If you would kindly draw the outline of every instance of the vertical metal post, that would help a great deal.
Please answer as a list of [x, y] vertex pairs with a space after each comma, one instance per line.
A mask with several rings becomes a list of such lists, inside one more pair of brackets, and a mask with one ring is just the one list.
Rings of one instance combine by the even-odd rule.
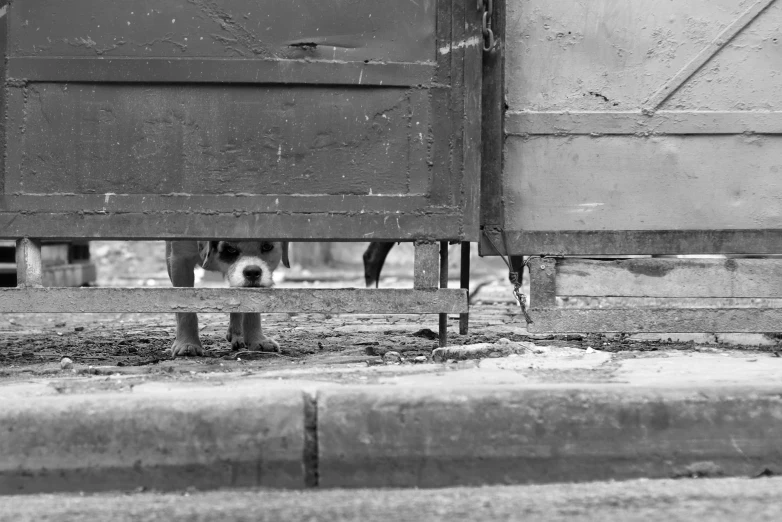
[[36, 287], [42, 287], [42, 281], [41, 241], [36, 239], [24, 238], [16, 241], [17, 287], [21, 288]]
[[[448, 241], [440, 241], [440, 288], [448, 288]], [[441, 348], [447, 345], [447, 329], [448, 315], [442, 312], [439, 316], [439, 344]]]
[[436, 242], [432, 241], [416, 241], [414, 244], [414, 288], [419, 289], [430, 289], [437, 288], [438, 284], [438, 246]]
[[545, 258], [541, 259], [535, 258], [529, 263], [530, 281], [530, 304], [532, 309], [556, 308], [556, 259], [552, 258]]
[[[463, 289], [467, 289], [469, 294], [470, 272], [470, 242], [461, 242], [461, 249], [460, 272], [460, 287]], [[469, 323], [469, 312], [460, 314], [459, 331], [460, 335], [465, 335], [468, 333]]]

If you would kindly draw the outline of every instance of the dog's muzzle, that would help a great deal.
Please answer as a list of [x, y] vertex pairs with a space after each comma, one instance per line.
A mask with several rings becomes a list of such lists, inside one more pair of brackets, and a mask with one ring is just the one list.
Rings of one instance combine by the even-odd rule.
[[260, 266], [254, 265], [249, 265], [244, 268], [242, 272], [244, 277], [247, 282], [247, 286], [260, 286], [260, 282], [263, 272]]

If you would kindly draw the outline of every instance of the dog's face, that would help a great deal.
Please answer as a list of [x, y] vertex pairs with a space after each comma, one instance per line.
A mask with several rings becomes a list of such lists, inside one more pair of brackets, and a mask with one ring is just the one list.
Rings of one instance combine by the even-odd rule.
[[199, 242], [203, 268], [207, 270], [213, 270], [221, 272], [225, 276], [231, 287], [262, 287], [267, 288], [273, 286], [272, 274], [282, 260], [284, 266], [289, 267], [287, 251], [287, 242], [253, 241], [232, 242], [226, 241]]

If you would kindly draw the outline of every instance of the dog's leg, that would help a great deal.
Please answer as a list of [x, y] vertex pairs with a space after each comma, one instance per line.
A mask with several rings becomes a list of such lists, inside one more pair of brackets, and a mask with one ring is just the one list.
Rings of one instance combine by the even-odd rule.
[[246, 349], [257, 351], [280, 352], [279, 344], [273, 339], [263, 335], [261, 325], [261, 317], [259, 313], [245, 313], [243, 316], [243, 330], [245, 345]]
[[233, 350], [245, 349], [256, 351], [279, 351], [279, 344], [274, 340], [262, 334], [261, 321], [260, 313], [231, 313], [229, 329], [226, 338], [230, 343]]
[[230, 313], [230, 318], [229, 327], [225, 338], [230, 342], [233, 350], [238, 350], [244, 347], [243, 326], [243, 318], [244, 314], [240, 313]]
[[[167, 246], [167, 266], [170, 278], [174, 287], [194, 287], [194, 268], [198, 260], [197, 248], [193, 242], [169, 242]], [[197, 313], [176, 313], [177, 328], [176, 337], [171, 349], [172, 356], [203, 355], [203, 349], [199, 337]]]
[[391, 242], [371, 242], [363, 255], [363, 259], [365, 274], [365, 279], [366, 287], [369, 288], [373, 286], [377, 287], [379, 283], [380, 274], [387, 256], [390, 251], [393, 247], [395, 243]]

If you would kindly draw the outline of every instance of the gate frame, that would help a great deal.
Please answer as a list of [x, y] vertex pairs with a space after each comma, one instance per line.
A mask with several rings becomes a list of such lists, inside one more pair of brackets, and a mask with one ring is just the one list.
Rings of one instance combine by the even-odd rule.
[[[629, 135], [659, 133], [666, 135], [685, 134], [741, 134], [747, 132], [780, 134], [782, 126], [781, 112], [765, 115], [712, 111], [700, 113], [691, 110], [684, 119], [679, 112], [657, 110], [717, 53], [776, 1], [757, 0], [713, 39], [707, 46], [646, 100], [637, 112], [594, 113], [586, 112], [509, 112], [504, 107], [505, 79], [506, 2], [512, 0], [494, 0], [493, 26], [502, 43], [491, 57], [484, 57], [484, 138], [481, 189], [481, 232], [479, 251], [482, 256], [506, 256], [511, 259], [529, 256], [537, 259], [529, 265], [532, 322], [527, 327], [533, 332], [782, 332], [782, 308], [560, 308], [557, 304], [557, 273], [562, 264], [579, 262], [565, 257], [648, 255], [765, 255], [782, 253], [782, 229], [656, 230], [566, 230], [546, 231], [506, 229], [503, 188], [503, 161], [506, 135], [528, 136], [552, 134], [551, 128], [564, 135]], [[652, 259], [649, 264], [664, 272], [684, 260]], [[644, 296], [645, 289], [642, 285], [627, 292], [628, 296]], [[722, 287], [723, 297], [733, 297], [731, 288]], [[740, 266], [755, 267], [754, 260], [745, 260]], [[596, 289], [590, 296], [605, 295]], [[782, 298], [782, 287], [774, 296]], [[726, 273], [736, 270], [726, 265]], [[700, 297], [694, 288], [691, 296]]]
[[[116, 212], [98, 210], [104, 196], [61, 194], [45, 199], [7, 193], [1, 182], [0, 238], [16, 240], [18, 287], [0, 290], [0, 312], [133, 312], [168, 313], [188, 311], [204, 313], [253, 312], [306, 312], [398, 314], [419, 313], [440, 315], [440, 345], [446, 344], [447, 314], [460, 314], [462, 333], [467, 329], [469, 268], [469, 240], [477, 241], [481, 129], [474, 116], [481, 114], [481, 14], [474, 3], [461, 0], [437, 0], [434, 83], [428, 87], [432, 100], [433, 132], [439, 152], [433, 152], [435, 168], [459, 171], [462, 184], [431, 187], [432, 201], [452, 201], [451, 215], [444, 206], [440, 216], [429, 208], [429, 197], [411, 202], [421, 208], [403, 209], [405, 222], [385, 223], [393, 211], [369, 213], [356, 209], [342, 211], [345, 205], [360, 206], [345, 197], [320, 198], [332, 207], [320, 209], [322, 220], [311, 220], [312, 204], [305, 195], [257, 197], [256, 207], [262, 210], [251, 215], [233, 210], [224, 196], [210, 209], [210, 196], [171, 195], [168, 205], [159, 196], [154, 199], [168, 215], [162, 223], [149, 218], [129, 219], [120, 213], [138, 211], [144, 198], [111, 195]], [[40, 240], [52, 239], [71, 240], [183, 240], [232, 239], [256, 239], [253, 229], [285, 230], [286, 221], [299, 231], [265, 239], [296, 241], [356, 241], [379, 240], [415, 242], [414, 286], [412, 290], [372, 289], [215, 289], [193, 288], [140, 289], [94, 288], [42, 288]], [[201, 82], [240, 81], [253, 83], [253, 79], [235, 68], [219, 74], [220, 60], [168, 61], [170, 67], [163, 70], [134, 59], [52, 59], [8, 56], [5, 91], [0, 109], [9, 114], [5, 124], [12, 128], [23, 120], [13, 109], [30, 82], [139, 82], [143, 83], [174, 82], [192, 78]], [[387, 65], [367, 62], [341, 64], [336, 74], [328, 74], [328, 64], [300, 61], [277, 75], [285, 83], [315, 82], [360, 85], [365, 71], [375, 85], [394, 84], [397, 73], [407, 78], [416, 74], [416, 63], [397, 72], [381, 69]], [[462, 241], [462, 288], [447, 289], [448, 241]], [[7, 38], [7, 14], [3, 11], [0, 29], [4, 57]], [[295, 209], [293, 214], [280, 215], [279, 199]], [[376, 228], [370, 238], [359, 234], [362, 228]], [[378, 195], [379, 209], [389, 200]], [[202, 215], [193, 219], [190, 204]], [[7, 148], [5, 126], [2, 135], [3, 148]], [[84, 202], [95, 209], [82, 210]]]

